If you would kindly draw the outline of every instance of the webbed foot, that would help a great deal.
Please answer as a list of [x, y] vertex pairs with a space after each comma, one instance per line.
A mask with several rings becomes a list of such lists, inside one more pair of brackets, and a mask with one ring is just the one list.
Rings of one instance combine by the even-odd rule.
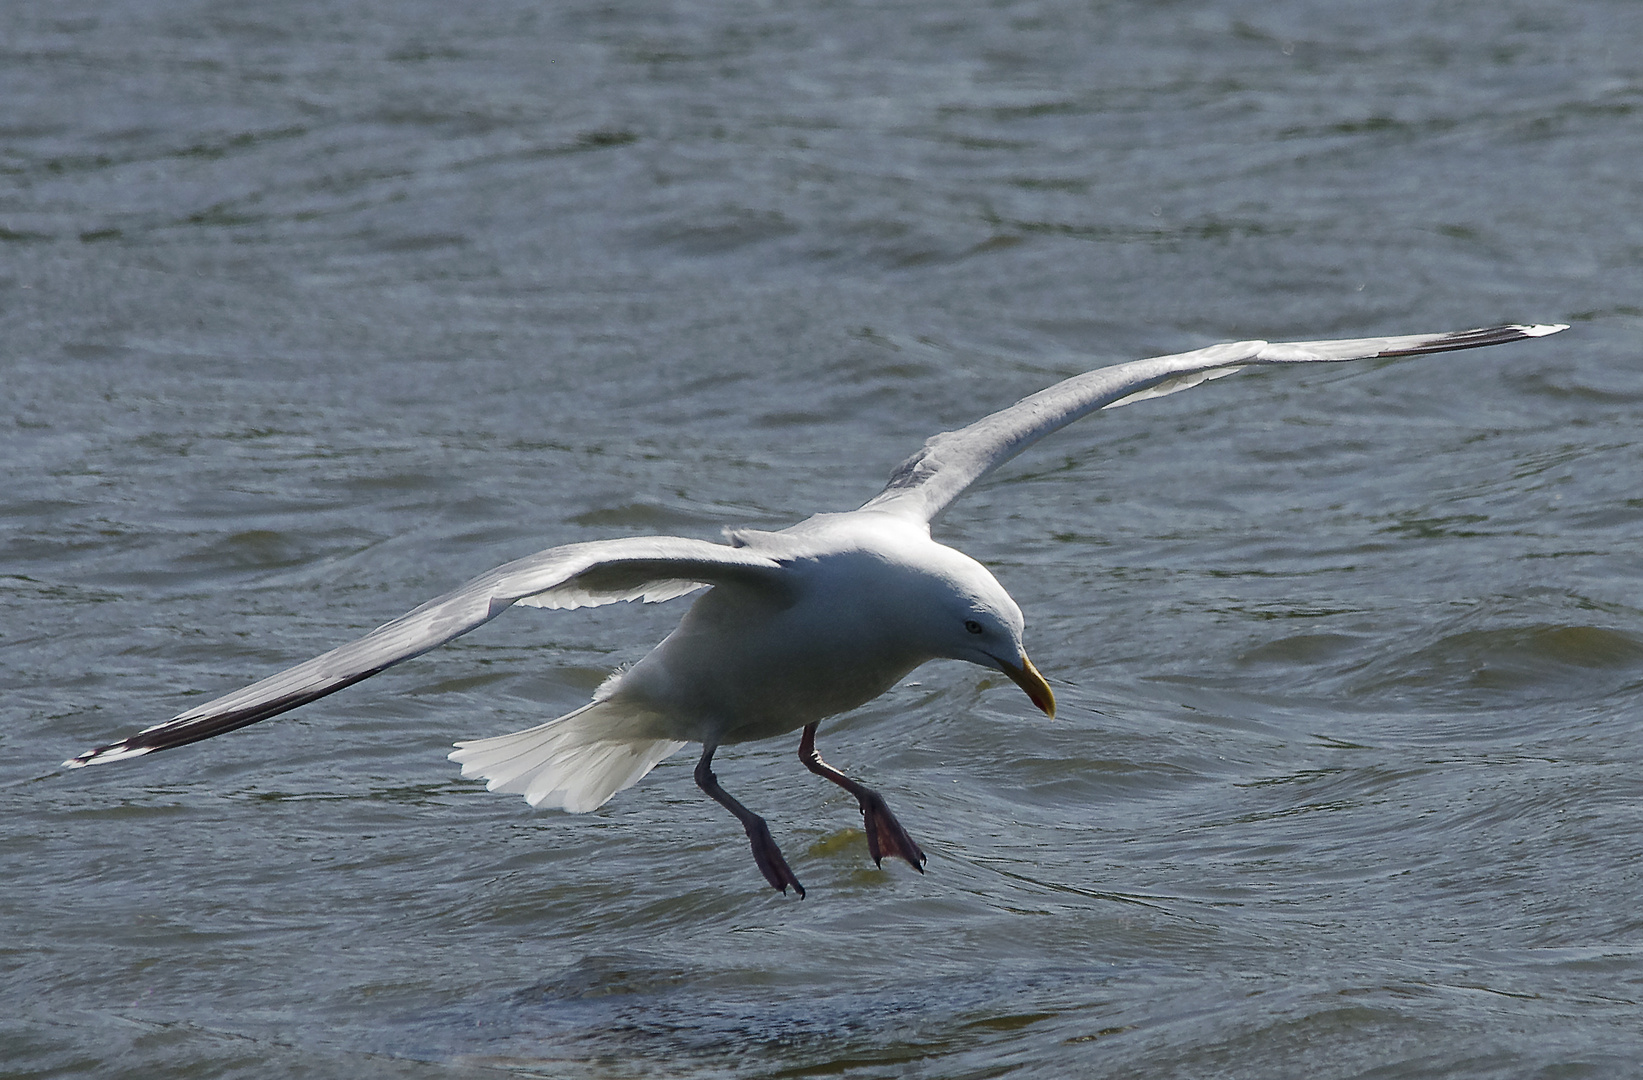
[[756, 817], [744, 824], [750, 841], [755, 862], [768, 883], [785, 895], [790, 885], [802, 899], [807, 892], [790, 867], [772, 836], [764, 819]]
[[910, 837], [890, 810], [881, 796], [871, 789], [861, 786], [858, 796], [870, 853], [876, 865], [881, 865], [884, 857], [900, 857], [922, 873], [926, 855], [915, 841]]

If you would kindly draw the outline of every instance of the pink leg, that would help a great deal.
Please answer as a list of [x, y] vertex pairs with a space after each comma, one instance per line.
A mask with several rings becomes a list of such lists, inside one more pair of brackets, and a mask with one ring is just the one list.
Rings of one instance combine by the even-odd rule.
[[885, 856], [899, 856], [921, 872], [927, 857], [900, 825], [883, 800], [875, 791], [852, 780], [823, 761], [815, 749], [814, 739], [817, 725], [813, 723], [803, 729], [799, 751], [800, 759], [809, 771], [828, 779], [846, 790], [857, 798], [863, 816], [870, 854], [876, 865], [881, 865]]
[[711, 760], [716, 747], [707, 744], [694, 773], [695, 780], [699, 787], [738, 818], [750, 840], [756, 864], [770, 885], [785, 894], [790, 884], [801, 898], [805, 897], [805, 890], [789, 866], [771, 835], [765, 820], [745, 807], [721, 788], [711, 767]]

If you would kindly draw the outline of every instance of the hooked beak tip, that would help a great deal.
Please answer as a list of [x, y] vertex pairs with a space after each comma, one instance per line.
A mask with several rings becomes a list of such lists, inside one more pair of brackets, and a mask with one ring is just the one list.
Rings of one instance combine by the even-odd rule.
[[1056, 708], [1055, 697], [1049, 685], [1027, 656], [1022, 654], [1019, 666], [1006, 661], [1000, 661], [1001, 670], [1025, 692], [1031, 701], [1049, 717], [1054, 719]]

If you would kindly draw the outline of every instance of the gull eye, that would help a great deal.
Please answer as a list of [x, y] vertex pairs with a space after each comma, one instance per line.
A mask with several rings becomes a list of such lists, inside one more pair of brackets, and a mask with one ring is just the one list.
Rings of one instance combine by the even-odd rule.
[[971, 619], [965, 621], [964, 625], [966, 630], [973, 634], [979, 634], [983, 633], [983, 627], [977, 620]]

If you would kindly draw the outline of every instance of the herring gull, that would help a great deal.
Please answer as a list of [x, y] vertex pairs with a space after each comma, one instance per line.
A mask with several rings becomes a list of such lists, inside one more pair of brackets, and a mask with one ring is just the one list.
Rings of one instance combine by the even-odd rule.
[[1566, 325], [1508, 325], [1450, 333], [1363, 339], [1278, 343], [1243, 341], [1102, 368], [1069, 378], [959, 430], [936, 435], [895, 470], [884, 490], [853, 512], [821, 513], [781, 531], [726, 529], [726, 544], [673, 536], [636, 537], [561, 545], [493, 569], [350, 643], [69, 761], [70, 767], [107, 763], [188, 744], [263, 720], [323, 697], [469, 632], [516, 604], [557, 609], [676, 598], [706, 587], [674, 631], [635, 665], [608, 678], [586, 706], [526, 731], [458, 743], [448, 758], [462, 765], [462, 777], [486, 779], [488, 790], [521, 794], [531, 804], [578, 813], [594, 810], [689, 742], [703, 744], [694, 781], [742, 822], [759, 869], [772, 888], [805, 892], [762, 819], [721, 788], [711, 766], [719, 746], [802, 731], [798, 755], [805, 766], [858, 798], [871, 858], [899, 857], [921, 871], [926, 858], [877, 793], [823, 762], [814, 745], [818, 722], [876, 698], [928, 660], [960, 659], [1005, 673], [1045, 714], [1054, 717], [1055, 696], [1023, 648], [1023, 613], [993, 575], [976, 560], [931, 538], [930, 521], [968, 487], [1049, 433], [1093, 411], [1177, 392], [1249, 366], [1395, 357], [1487, 346], [1557, 333]]

